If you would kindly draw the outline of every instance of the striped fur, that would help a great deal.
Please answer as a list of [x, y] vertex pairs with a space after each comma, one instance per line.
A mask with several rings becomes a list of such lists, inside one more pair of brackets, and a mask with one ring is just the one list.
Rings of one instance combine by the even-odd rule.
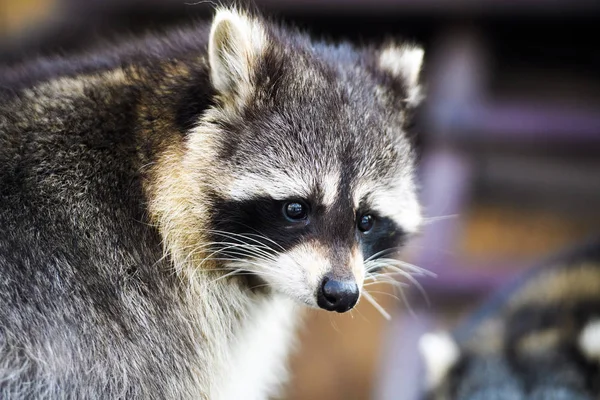
[[[406, 46], [356, 48], [313, 41], [306, 35], [236, 10], [220, 9], [212, 24], [202, 23], [190, 29], [128, 41], [73, 58], [44, 59], [0, 74], [0, 399], [71, 399], [94, 398], [127, 399], [262, 399], [275, 394], [286, 376], [285, 360], [302, 304], [317, 307], [316, 297], [325, 272], [362, 282], [365, 274], [363, 260], [383, 249], [394, 249], [419, 226], [420, 214], [413, 175], [414, 156], [404, 131], [411, 110], [415, 104], [422, 52]], [[302, 200], [311, 206], [310, 221], [293, 225], [283, 217], [281, 205], [290, 200]], [[360, 212], [376, 215], [376, 225], [367, 236], [356, 229]]]

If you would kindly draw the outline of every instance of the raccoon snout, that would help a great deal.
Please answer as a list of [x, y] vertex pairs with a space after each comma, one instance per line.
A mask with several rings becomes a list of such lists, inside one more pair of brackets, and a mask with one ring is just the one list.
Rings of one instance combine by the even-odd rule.
[[342, 280], [336, 279], [326, 274], [322, 281], [317, 294], [317, 302], [318, 306], [326, 310], [342, 313], [352, 309], [357, 302], [359, 297], [359, 290], [355, 281], [350, 279]]

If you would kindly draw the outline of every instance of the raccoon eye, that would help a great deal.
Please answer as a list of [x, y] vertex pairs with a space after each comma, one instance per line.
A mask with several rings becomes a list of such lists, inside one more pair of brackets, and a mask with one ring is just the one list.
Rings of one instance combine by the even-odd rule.
[[368, 214], [363, 214], [360, 218], [357, 224], [358, 229], [362, 232], [365, 233], [371, 230], [374, 224], [374, 219], [372, 215]]
[[306, 219], [308, 212], [308, 207], [304, 204], [300, 202], [295, 201], [289, 202], [285, 204], [283, 209], [285, 217], [292, 221], [297, 221]]

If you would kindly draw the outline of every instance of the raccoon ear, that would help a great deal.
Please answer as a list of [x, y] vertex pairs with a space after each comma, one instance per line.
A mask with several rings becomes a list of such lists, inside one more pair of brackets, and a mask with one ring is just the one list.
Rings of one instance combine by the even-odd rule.
[[208, 49], [211, 81], [216, 90], [223, 94], [245, 96], [252, 88], [252, 72], [263, 52], [266, 42], [266, 36], [263, 28], [258, 21], [236, 10], [224, 9], [219, 9], [214, 17], [211, 28]]
[[413, 45], [401, 45], [391, 44], [382, 49], [379, 54], [378, 64], [380, 69], [389, 74], [396, 79], [403, 89], [407, 105], [413, 107], [417, 106], [421, 101], [423, 97], [419, 80], [424, 56], [424, 51], [421, 47]]
[[427, 333], [422, 336], [419, 341], [419, 349], [425, 364], [426, 380], [427, 389], [433, 389], [440, 385], [450, 370], [458, 361], [460, 357], [460, 349], [452, 337], [446, 332], [438, 332], [436, 333]]

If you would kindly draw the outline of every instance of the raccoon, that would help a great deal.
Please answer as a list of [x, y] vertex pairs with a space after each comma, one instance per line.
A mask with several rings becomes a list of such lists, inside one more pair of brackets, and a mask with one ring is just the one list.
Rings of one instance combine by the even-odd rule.
[[527, 273], [493, 298], [451, 334], [443, 333], [430, 333], [422, 336], [420, 345], [428, 372], [427, 381], [428, 393], [425, 397], [432, 400], [452, 399], [461, 400], [517, 400], [521, 399], [548, 400], [590, 400], [600, 398], [600, 237], [554, 258]]
[[419, 79], [424, 50], [402, 42], [359, 47], [312, 40], [308, 35], [238, 9], [219, 8], [211, 22], [157, 36], [128, 40], [80, 56], [39, 60], [1, 72], [0, 97], [0, 399], [91, 398], [136, 399], [261, 399], [275, 395], [286, 378], [285, 361], [302, 306], [346, 313], [358, 302], [370, 261], [397, 249], [421, 224], [414, 177], [415, 156], [406, 132], [410, 117], [423, 95]]

